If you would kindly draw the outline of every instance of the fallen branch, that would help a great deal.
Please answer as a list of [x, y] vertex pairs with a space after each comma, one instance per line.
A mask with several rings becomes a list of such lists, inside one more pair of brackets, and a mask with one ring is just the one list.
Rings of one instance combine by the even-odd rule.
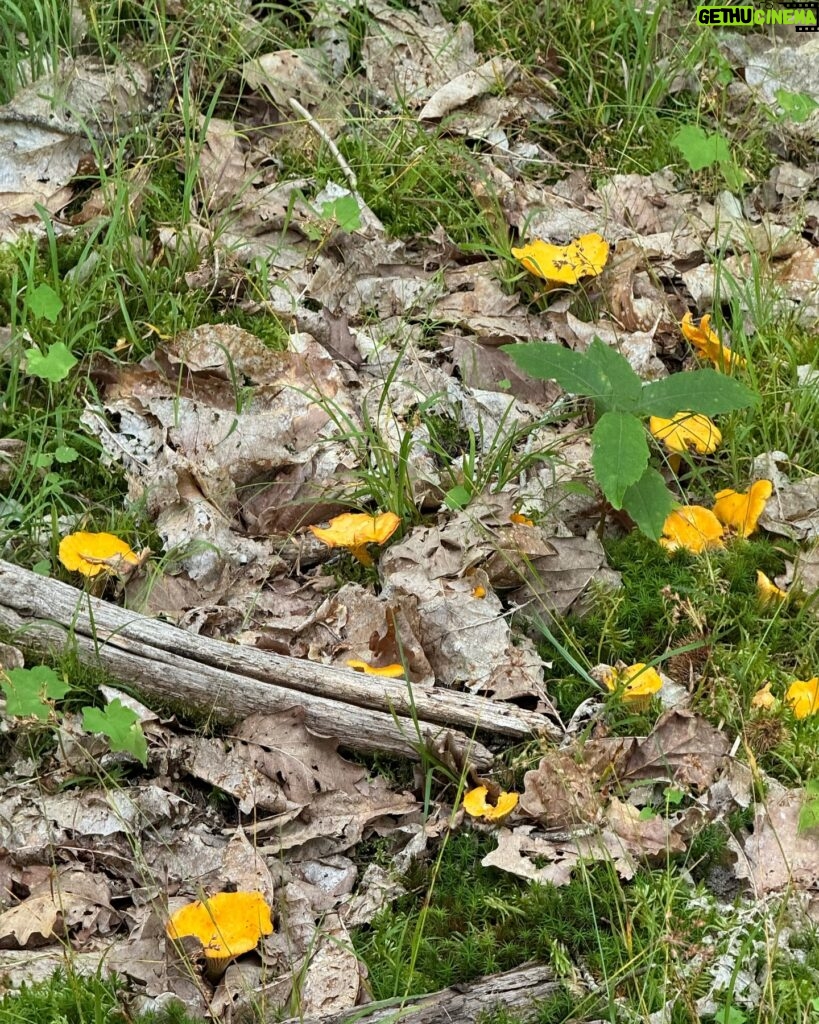
[[305, 708], [308, 724], [316, 730], [336, 736], [344, 746], [366, 752], [383, 751], [418, 758], [420, 745], [440, 742], [444, 731], [465, 730], [454, 735], [458, 748], [480, 767], [491, 763], [492, 754], [471, 736], [478, 733], [520, 740], [541, 734], [556, 739], [560, 731], [546, 716], [474, 695], [436, 688], [412, 688], [405, 682], [364, 677], [358, 673], [194, 635], [156, 619], [143, 616], [0, 560], [0, 623], [22, 644], [43, 653], [60, 652], [73, 643], [83, 664], [97, 665], [122, 682], [151, 697], [211, 714], [222, 721], [234, 721], [254, 712], [276, 712], [297, 704]]
[[[483, 1014], [498, 1006], [525, 1019], [531, 1019], [536, 1015], [537, 1005], [561, 988], [550, 968], [540, 965], [530, 965], [505, 973], [491, 976], [469, 985], [455, 986], [427, 995], [396, 1002], [392, 1005], [375, 1004], [371, 1007], [360, 1006], [341, 1014], [316, 1018], [289, 1018], [284, 1024], [329, 1024], [450, 1024], [473, 1024]], [[236, 1019], [237, 1024], [249, 1024], [249, 1019], [239, 1015]]]

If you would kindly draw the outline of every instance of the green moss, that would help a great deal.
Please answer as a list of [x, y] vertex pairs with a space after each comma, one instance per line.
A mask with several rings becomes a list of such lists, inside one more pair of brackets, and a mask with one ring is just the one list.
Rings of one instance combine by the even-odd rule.
[[132, 1017], [127, 1013], [122, 1003], [123, 988], [117, 980], [97, 976], [83, 977], [71, 972], [58, 971], [50, 980], [30, 985], [23, 985], [19, 992], [0, 997], [0, 1024], [121, 1024], [125, 1019], [136, 1024], [203, 1024], [199, 1020], [188, 1015], [180, 1003], [174, 1004], [160, 1012]]

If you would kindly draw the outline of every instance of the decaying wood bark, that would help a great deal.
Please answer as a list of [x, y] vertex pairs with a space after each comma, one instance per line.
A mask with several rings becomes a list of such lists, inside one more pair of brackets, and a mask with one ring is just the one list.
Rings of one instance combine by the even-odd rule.
[[472, 736], [490, 735], [521, 740], [537, 735], [556, 739], [560, 732], [545, 716], [477, 696], [443, 689], [409, 688], [406, 682], [373, 677], [190, 634], [184, 630], [97, 599], [66, 585], [0, 560], [0, 625], [13, 632], [18, 643], [44, 653], [63, 650], [72, 643], [83, 663], [100, 666], [117, 679], [149, 697], [213, 714], [217, 719], [233, 721], [255, 712], [274, 712], [299, 704], [305, 708], [308, 726], [339, 738], [343, 746], [367, 752], [382, 751], [417, 758], [419, 745], [439, 741], [447, 730], [478, 767], [490, 764], [493, 755]]
[[[403, 1007], [399, 1004], [369, 1011], [367, 1006], [360, 1006], [342, 1014], [317, 1018], [289, 1018], [283, 1024], [346, 1024], [454, 1024], [474, 1024], [481, 1014], [499, 1005], [525, 1019], [534, 1017], [537, 1010], [537, 1003], [546, 999], [561, 987], [550, 968], [536, 964], [485, 978], [473, 984], [448, 988], [429, 995], [407, 1000]], [[247, 1024], [246, 1019], [239, 1016], [236, 1024]]]

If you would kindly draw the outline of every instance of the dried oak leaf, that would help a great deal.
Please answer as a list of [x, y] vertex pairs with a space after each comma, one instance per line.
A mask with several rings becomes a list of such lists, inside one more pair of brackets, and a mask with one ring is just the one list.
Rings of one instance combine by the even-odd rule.
[[584, 747], [584, 756], [593, 772], [598, 775], [609, 769], [620, 782], [631, 782], [641, 780], [666, 780], [682, 787], [694, 787], [702, 791], [708, 788], [719, 772], [730, 747], [729, 739], [716, 729], [704, 718], [686, 710], [673, 708], [660, 717], [651, 733], [645, 737], [602, 738], [589, 740]]
[[524, 791], [520, 801], [520, 810], [549, 828], [565, 828], [576, 824], [594, 822], [598, 816], [603, 802], [595, 787], [595, 779], [585, 761], [578, 762], [569, 751], [560, 750], [551, 752], [540, 760], [537, 768], [524, 774]]

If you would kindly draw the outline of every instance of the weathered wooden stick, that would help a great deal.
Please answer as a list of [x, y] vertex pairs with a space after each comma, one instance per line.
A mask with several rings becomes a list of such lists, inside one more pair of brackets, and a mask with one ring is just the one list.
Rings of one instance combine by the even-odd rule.
[[[425, 996], [408, 999], [402, 1007], [400, 1002], [393, 1006], [369, 1009], [367, 1005], [357, 1007], [341, 1014], [316, 1018], [288, 1018], [283, 1024], [347, 1024], [465, 1024], [473, 1024], [482, 1014], [500, 1005], [526, 1020], [533, 1018], [537, 1012], [537, 1005], [561, 988], [550, 968], [542, 965], [529, 966], [481, 979], [473, 984], [448, 988]], [[250, 1018], [241, 1015], [236, 1018], [237, 1024], [249, 1024]]]
[[[558, 729], [544, 716], [473, 695], [427, 688], [413, 688], [394, 680], [363, 678], [357, 673], [198, 636], [97, 599], [60, 582], [45, 578], [0, 560], [0, 623], [39, 650], [52, 645], [62, 649], [70, 638], [85, 662], [99, 663], [119, 679], [163, 700], [188, 703], [224, 718], [235, 719], [251, 712], [277, 710], [301, 703], [313, 727], [337, 735], [344, 745], [367, 751], [380, 750], [413, 756], [420, 739], [413, 718], [417, 719], [424, 741], [441, 734], [441, 726], [522, 739], [539, 734], [554, 738]], [[491, 754], [479, 745], [473, 745], [472, 759], [480, 763], [491, 761]]]

